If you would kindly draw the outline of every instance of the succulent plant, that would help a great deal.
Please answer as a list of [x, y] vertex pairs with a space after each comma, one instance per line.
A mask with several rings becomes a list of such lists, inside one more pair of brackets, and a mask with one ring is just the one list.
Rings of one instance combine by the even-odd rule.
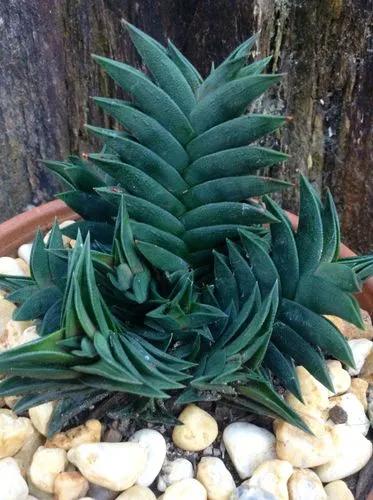
[[[255, 36], [240, 45], [205, 80], [170, 41], [165, 48], [132, 25], [126, 27], [150, 74], [145, 74], [125, 64], [102, 57], [93, 57], [132, 100], [95, 98], [95, 102], [122, 127], [115, 130], [89, 126], [89, 130], [103, 139], [103, 150], [84, 159], [71, 156], [67, 162], [47, 161], [48, 167], [61, 177], [70, 190], [59, 195], [82, 219], [61, 231], [55, 222], [47, 243], [38, 232], [32, 248], [30, 277], [1, 276], [0, 283], [17, 307], [14, 320], [36, 320], [40, 339], [0, 354], [0, 371], [8, 376], [0, 385], [0, 396], [21, 396], [14, 409], [20, 412], [45, 401], [58, 400], [50, 425], [50, 435], [63, 427], [71, 418], [98, 402], [101, 413], [119, 417], [135, 415], [145, 420], [175, 423], [171, 405], [214, 399], [258, 413], [282, 418], [303, 429], [308, 429], [296, 412], [288, 406], [273, 386], [273, 378], [302, 400], [294, 364], [302, 365], [330, 390], [333, 386], [323, 357], [331, 356], [352, 367], [353, 359], [349, 346], [338, 330], [323, 315], [334, 314], [361, 327], [360, 309], [353, 294], [359, 290], [363, 280], [373, 273], [373, 256], [339, 259], [340, 231], [334, 203], [329, 192], [323, 205], [309, 182], [302, 177], [299, 227], [295, 232], [285, 213], [268, 194], [287, 188], [289, 183], [257, 175], [257, 171], [283, 161], [287, 155], [256, 145], [256, 141], [285, 122], [282, 117], [245, 113], [249, 104], [279, 79], [278, 75], [262, 74], [270, 59], [247, 63]], [[73, 249], [63, 247], [63, 233], [76, 240]]]

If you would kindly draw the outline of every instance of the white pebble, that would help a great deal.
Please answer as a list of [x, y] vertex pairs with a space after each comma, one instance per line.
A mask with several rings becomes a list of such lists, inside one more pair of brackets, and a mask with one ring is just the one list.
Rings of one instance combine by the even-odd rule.
[[183, 425], [176, 425], [172, 434], [172, 439], [175, 445], [180, 448], [187, 451], [202, 451], [212, 444], [215, 440], [218, 434], [218, 428], [216, 420], [208, 413], [195, 405], [191, 404], [186, 407], [181, 413], [177, 419], [183, 423]]
[[66, 451], [81, 444], [99, 442], [101, 438], [101, 433], [102, 425], [97, 419], [90, 419], [83, 424], [67, 430], [67, 431], [54, 434], [51, 438], [47, 440], [45, 446], [48, 447], [55, 447], [64, 449]]
[[162, 496], [157, 500], [207, 500], [207, 493], [205, 488], [200, 482], [195, 479], [185, 479], [172, 484], [166, 490]]
[[370, 353], [372, 349], [373, 343], [371, 340], [365, 339], [355, 339], [347, 341], [352, 351], [353, 356], [355, 363], [356, 369], [352, 368], [348, 368], [349, 375], [355, 376], [359, 374], [364, 364], [366, 359]]
[[22, 245], [18, 248], [18, 256], [23, 260], [29, 265], [30, 265], [30, 262], [31, 252], [33, 244], [31, 243], [27, 243]]
[[351, 385], [351, 377], [347, 370], [344, 370], [340, 361], [334, 360], [328, 360], [327, 365], [334, 389], [334, 393], [330, 392], [331, 395], [338, 395], [347, 392]]
[[161, 472], [158, 479], [157, 489], [162, 492], [164, 492], [168, 486], [176, 482], [184, 479], [188, 479], [193, 478], [194, 474], [193, 467], [190, 461], [184, 458], [178, 458], [172, 461], [166, 460], [162, 467]]
[[257, 487], [250, 487], [247, 485], [243, 484], [236, 489], [230, 496], [229, 500], [276, 500], [276, 497], [271, 493], [261, 488]]
[[238, 422], [230, 424], [226, 427], [223, 433], [223, 441], [229, 455], [237, 472], [242, 480], [251, 476], [255, 469], [264, 461], [276, 458], [275, 443], [275, 436], [267, 430], [250, 423], [244, 422]]
[[20, 450], [13, 457], [16, 461], [20, 469], [23, 476], [26, 476], [32, 461], [33, 456], [37, 449], [44, 444], [45, 438], [36, 430], [34, 426], [30, 423], [27, 435], [25, 440]]
[[284, 421], [277, 421], [275, 425], [276, 439], [277, 437], [276, 446], [277, 455], [281, 460], [286, 460], [296, 467], [305, 468], [311, 468], [326, 463], [334, 457], [334, 449], [330, 426], [325, 423], [317, 409], [311, 414], [310, 409], [308, 414], [302, 413], [301, 416], [304, 422], [310, 429], [313, 434], [304, 431]]
[[18, 466], [16, 462], [13, 458], [5, 458], [0, 461], [0, 500], [27, 500], [29, 491], [27, 484], [21, 474]]
[[119, 443], [92, 443], [80, 445], [69, 450], [68, 455], [68, 460], [76, 466], [87, 480], [98, 485], [114, 491], [122, 491], [127, 489], [134, 485], [144, 470], [146, 463], [146, 451], [137, 442]]
[[145, 468], [137, 480], [136, 483], [141, 486], [150, 486], [158, 475], [164, 462], [166, 455], [166, 442], [163, 436], [158, 431], [151, 429], [143, 429], [138, 431], [130, 438], [130, 442], [135, 442], [145, 449], [147, 455], [147, 459]]
[[48, 402], [43, 404], [30, 408], [28, 412], [32, 423], [37, 430], [42, 434], [46, 436], [48, 432], [48, 425], [56, 404], [55, 402]]
[[31, 424], [30, 419], [22, 417], [17, 417], [17, 415], [10, 410], [1, 409], [0, 412], [0, 458], [4, 458], [13, 456], [21, 449], [27, 438], [30, 432]]
[[55, 500], [75, 500], [82, 497], [88, 492], [89, 486], [88, 482], [79, 472], [75, 471], [71, 471], [67, 472], [62, 472], [57, 475], [55, 479], [54, 486], [54, 490]]
[[10, 275], [17, 276], [25, 276], [26, 274], [19, 264], [16, 259], [9, 257], [0, 257], [0, 274]]
[[369, 419], [366, 416], [364, 408], [362, 404], [355, 395], [351, 393], [347, 393], [335, 398], [331, 398], [331, 407], [338, 406], [342, 408], [347, 414], [347, 420], [346, 424], [361, 432], [364, 436], [368, 433], [370, 425]]
[[54, 493], [54, 483], [56, 478], [59, 473], [64, 471], [67, 464], [66, 452], [64, 450], [56, 448], [46, 448], [42, 446], [37, 449], [34, 455], [31, 464], [29, 472], [29, 476], [33, 484], [42, 491], [48, 493]]
[[316, 473], [308, 469], [295, 469], [288, 482], [289, 500], [302, 500], [306, 499], [315, 500], [327, 500], [327, 495], [323, 487], [323, 485]]
[[334, 446], [334, 450], [333, 458], [327, 463], [316, 468], [316, 472], [320, 478], [322, 482], [329, 482], [344, 478], [353, 474], [361, 470], [369, 460], [372, 455], [372, 443], [362, 435], [362, 433], [347, 425], [344, 424], [333, 427], [331, 430]]
[[354, 496], [344, 481], [338, 480], [330, 483], [325, 486], [325, 492], [326, 490], [328, 500], [354, 500]]
[[214, 457], [202, 457], [197, 468], [197, 478], [203, 485], [206, 489], [209, 500], [229, 500], [230, 495], [235, 489], [235, 484], [232, 476], [221, 459]]
[[289, 462], [275, 459], [277, 460], [270, 460], [263, 463], [255, 470], [251, 478], [243, 483], [251, 487], [259, 487], [273, 494], [277, 500], [288, 500], [288, 494], [287, 483], [293, 472], [293, 467]]
[[325, 387], [302, 366], [297, 366], [296, 371], [298, 378], [304, 403], [300, 401], [292, 394], [288, 392], [286, 396], [286, 400], [293, 409], [299, 413], [315, 412], [316, 411], [321, 414], [328, 406], [329, 390]]
[[138, 485], [135, 485], [124, 492], [115, 499], [116, 500], [156, 500], [156, 498], [153, 492], [147, 487], [142, 486]]

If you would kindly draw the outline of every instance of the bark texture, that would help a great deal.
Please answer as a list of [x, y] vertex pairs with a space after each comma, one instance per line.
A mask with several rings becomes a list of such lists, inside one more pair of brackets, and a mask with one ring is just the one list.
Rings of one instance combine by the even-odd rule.
[[[127, 19], [163, 42], [169, 36], [204, 75], [208, 72], [212, 61], [219, 63], [235, 45], [257, 30], [261, 29], [257, 52], [262, 57], [273, 53], [272, 70], [285, 73], [282, 84], [268, 92], [256, 107], [263, 112], [282, 113], [292, 117], [287, 128], [267, 140], [268, 144], [276, 144], [291, 155], [291, 160], [271, 173], [297, 182], [298, 172], [306, 173], [322, 191], [329, 185], [335, 197], [341, 217], [345, 241], [356, 251], [373, 251], [373, 154], [370, 137], [373, 109], [373, 45], [369, 30], [372, 19], [371, 0], [11, 0], [0, 2], [0, 177], [0, 221], [34, 204], [50, 199], [58, 184], [44, 169], [39, 159], [51, 158], [62, 159], [70, 152], [77, 153], [94, 149], [97, 145], [84, 129], [84, 123], [103, 124], [106, 120], [90, 100], [91, 95], [115, 95], [116, 88], [91, 60], [90, 53], [97, 53], [141, 65], [120, 25], [120, 18]], [[291, 190], [283, 196], [284, 207], [297, 210], [297, 190]]]

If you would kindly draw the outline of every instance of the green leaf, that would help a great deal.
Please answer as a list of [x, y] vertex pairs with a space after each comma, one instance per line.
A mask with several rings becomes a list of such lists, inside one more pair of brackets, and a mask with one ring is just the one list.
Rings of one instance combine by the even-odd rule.
[[239, 300], [239, 295], [237, 283], [234, 275], [226, 262], [224, 256], [213, 250], [214, 262], [214, 275], [215, 295], [217, 298], [221, 308], [224, 312], [228, 307], [232, 301], [238, 308]]
[[63, 201], [74, 211], [80, 215], [83, 219], [104, 222], [110, 221], [112, 217], [116, 215], [116, 207], [96, 195], [82, 192], [80, 191], [69, 191], [57, 194], [57, 197]]
[[322, 349], [325, 353], [330, 355], [351, 367], [355, 366], [350, 347], [347, 342], [339, 331], [334, 325], [324, 318], [313, 312], [301, 305], [283, 298], [281, 305], [279, 319], [290, 327], [311, 344]]
[[261, 243], [259, 242], [257, 237], [255, 237], [249, 232], [245, 230], [240, 231], [242, 245], [252, 265], [253, 272], [257, 279], [262, 296], [267, 296], [272, 289], [276, 282], [279, 282], [279, 276], [275, 265]]
[[192, 161], [194, 161], [202, 157], [221, 151], [245, 146], [280, 127], [285, 122], [284, 118], [275, 116], [254, 114], [248, 114], [243, 116], [226, 121], [210, 129], [194, 138], [186, 147]]
[[196, 69], [186, 58], [173, 44], [169, 39], [167, 49], [170, 57], [179, 68], [182, 73], [189, 84], [194, 93], [196, 92], [203, 80], [201, 76]]
[[[364, 324], [361, 317], [360, 308], [357, 299], [350, 294], [344, 292], [342, 288], [323, 278], [314, 275], [304, 277], [299, 284], [296, 296], [296, 301], [313, 311], [321, 315], [326, 314], [336, 315], [355, 325], [359, 328], [364, 328]], [[335, 281], [338, 281], [338, 270], [336, 269]]]
[[242, 201], [248, 198], [286, 189], [292, 185], [286, 182], [263, 177], [253, 176], [249, 176], [226, 177], [205, 182], [191, 188], [185, 193], [183, 198], [185, 202], [190, 209], [206, 204], [220, 202], [227, 202], [231, 201], [235, 202]]
[[311, 344], [304, 340], [302, 336], [286, 324], [280, 322], [276, 322], [273, 329], [272, 341], [280, 351], [292, 357], [296, 363], [303, 366], [321, 383], [331, 391], [334, 392], [332, 380], [331, 379], [325, 362], [322, 356], [313, 348]]
[[186, 144], [193, 137], [194, 133], [189, 121], [171, 97], [153, 83], [141, 72], [125, 64], [107, 58], [93, 55], [93, 59], [102, 66], [105, 71], [121, 86], [123, 90], [132, 94], [136, 104], [143, 112], [148, 114], [166, 128], [182, 144]]
[[192, 186], [209, 180], [233, 176], [249, 174], [256, 170], [261, 169], [286, 160], [288, 156], [280, 152], [265, 148], [254, 146], [244, 146], [237, 148], [233, 148], [211, 154], [200, 158], [189, 165], [185, 173], [185, 180]]
[[220, 225], [249, 225], [275, 222], [278, 220], [268, 212], [260, 205], [252, 205], [247, 203], [227, 202], [220, 202], [203, 205], [187, 212], [180, 218], [186, 229], [192, 229], [205, 226], [207, 222], [209, 226]]
[[176, 169], [180, 171], [188, 165], [188, 157], [183, 147], [174, 136], [155, 119], [128, 105], [126, 101], [114, 99], [95, 97], [94, 102], [101, 107], [104, 111], [112, 116], [117, 120], [142, 144], [152, 150]]
[[180, 221], [173, 215], [164, 209], [142, 198], [128, 194], [115, 188], [103, 188], [96, 191], [102, 196], [113, 201], [118, 207], [122, 196], [124, 198], [129, 215], [133, 219], [159, 228], [172, 234], [179, 235], [184, 231], [184, 228]]
[[162, 270], [162, 271], [173, 272], [180, 270], [186, 270], [190, 267], [185, 260], [178, 256], [172, 253], [165, 249], [153, 244], [140, 241], [135, 241], [136, 245], [141, 254], [156, 268]]
[[275, 391], [264, 379], [258, 376], [252, 375], [248, 385], [243, 386], [243, 385], [238, 386], [237, 391], [238, 393], [263, 406], [284, 420], [306, 432], [310, 432], [308, 427], [294, 410], [284, 402], [280, 396]]
[[100, 166], [104, 170], [114, 177], [127, 192], [133, 195], [144, 199], [166, 210], [176, 216], [180, 215], [185, 211], [183, 204], [172, 194], [151, 176], [136, 168], [130, 165], [100, 157], [96, 156], [95, 160]]
[[175, 102], [187, 117], [195, 104], [195, 97], [188, 83], [181, 72], [178, 67], [159, 46], [153, 39], [129, 23], [126, 23], [130, 36], [136, 48], [146, 65], [150, 70], [159, 85]]
[[330, 262], [338, 259], [340, 248], [340, 230], [338, 216], [333, 199], [329, 190], [328, 189], [326, 203], [321, 213], [323, 228], [323, 249], [321, 259], [324, 262]]
[[298, 252], [300, 276], [311, 273], [316, 269], [320, 262], [323, 249], [323, 228], [320, 210], [320, 203], [315, 193], [310, 184], [303, 175], [300, 184], [300, 202], [299, 223], [296, 235], [296, 243]]
[[276, 267], [278, 275], [280, 279], [281, 288], [281, 292], [284, 297], [292, 299], [295, 295], [297, 289], [299, 278], [299, 264], [298, 253], [296, 244], [294, 234], [289, 221], [283, 210], [273, 201], [269, 197], [265, 197], [264, 201], [270, 213], [280, 221], [280, 224], [273, 224], [270, 226], [271, 238], [271, 258]]
[[270, 342], [267, 349], [264, 359], [264, 366], [268, 367], [274, 375], [278, 377], [283, 386], [301, 401], [303, 402], [301, 390], [297, 374], [292, 359], [287, 357], [278, 349], [274, 343]]
[[231, 81], [220, 87], [214, 92], [208, 95], [202, 100], [197, 103], [190, 115], [191, 124], [199, 135], [200, 134], [216, 125], [236, 117], [242, 113], [247, 105], [271, 86], [279, 81], [281, 77], [278, 75], [255, 75]]

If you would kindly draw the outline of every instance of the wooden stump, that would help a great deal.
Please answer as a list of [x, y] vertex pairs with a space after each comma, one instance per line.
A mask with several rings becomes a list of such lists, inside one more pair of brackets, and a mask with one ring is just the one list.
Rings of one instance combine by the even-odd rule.
[[[120, 24], [120, 19], [125, 18], [161, 41], [171, 38], [204, 75], [209, 71], [211, 61], [220, 62], [235, 45], [260, 29], [257, 56], [273, 55], [271, 70], [285, 73], [282, 83], [268, 92], [254, 108], [263, 112], [285, 114], [292, 118], [287, 128], [268, 139], [266, 143], [280, 147], [291, 155], [287, 164], [272, 170], [272, 174], [297, 182], [297, 172], [307, 173], [320, 189], [330, 187], [336, 199], [342, 222], [345, 241], [356, 251], [373, 250], [373, 159], [369, 136], [373, 112], [373, 45], [368, 32], [372, 17], [367, 0], [47, 0], [14, 0], [0, 3], [0, 179], [0, 220], [4, 220], [27, 207], [51, 198], [59, 184], [43, 167], [40, 159], [63, 159], [67, 154], [93, 150], [99, 146], [83, 127], [86, 122], [108, 125], [107, 120], [89, 99], [93, 95], [116, 95], [115, 86], [91, 60], [90, 54], [95, 53], [141, 64]], [[296, 189], [283, 194], [284, 207], [297, 210]]]

